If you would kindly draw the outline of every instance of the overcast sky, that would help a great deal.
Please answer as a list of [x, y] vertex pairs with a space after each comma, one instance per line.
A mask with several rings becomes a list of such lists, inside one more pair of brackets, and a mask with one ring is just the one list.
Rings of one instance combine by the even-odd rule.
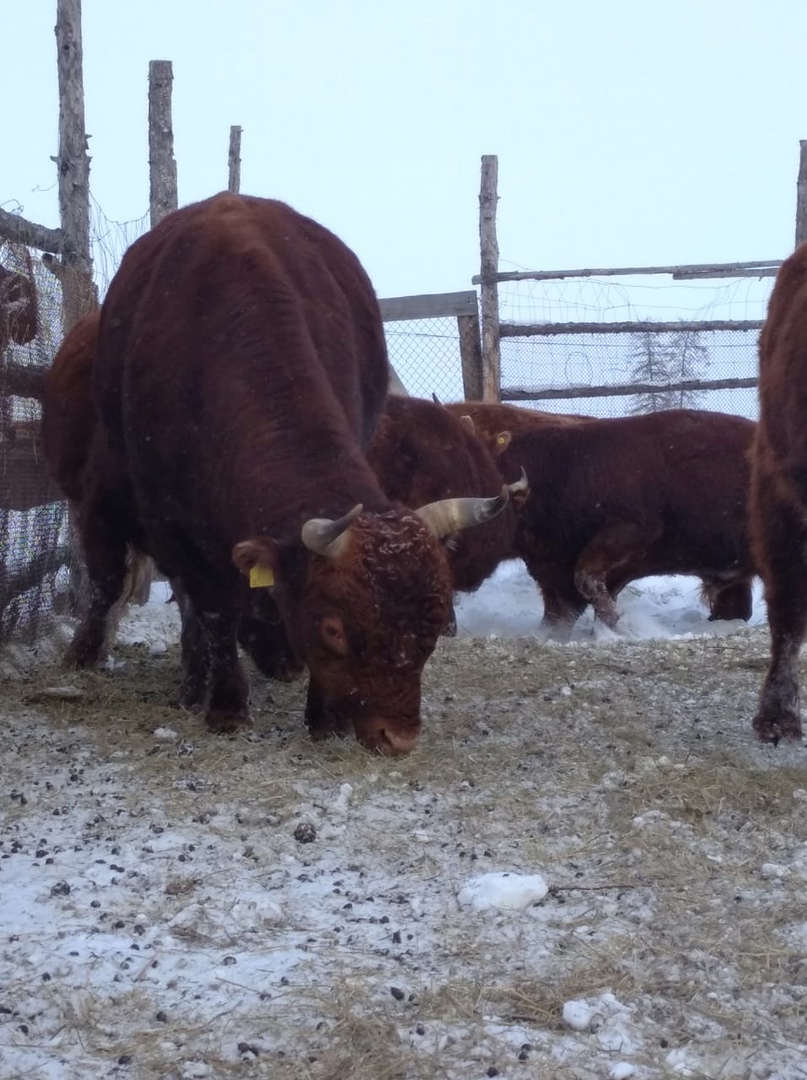
[[[173, 117], [181, 205], [226, 187], [229, 125], [242, 125], [242, 191], [286, 200], [336, 231], [360, 255], [381, 296], [464, 289], [478, 270], [478, 196], [481, 155], [498, 154], [500, 267], [560, 268], [780, 258], [792, 248], [799, 139], [807, 136], [807, 3], [801, 0], [413, 0], [395, 4], [382, 0], [83, 0], [86, 125], [90, 136], [92, 193], [108, 217], [121, 221], [141, 217], [148, 209], [147, 80], [149, 59], [174, 62]], [[55, 167], [58, 119], [53, 0], [3, 5], [4, 106], [0, 112], [0, 205], [46, 225], [58, 225]]]

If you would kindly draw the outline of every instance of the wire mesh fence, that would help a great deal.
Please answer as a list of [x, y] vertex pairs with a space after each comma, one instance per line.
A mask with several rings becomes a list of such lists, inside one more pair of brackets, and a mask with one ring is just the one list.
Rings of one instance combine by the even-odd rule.
[[49, 484], [43, 466], [40, 433], [39, 387], [42, 370], [50, 363], [62, 335], [62, 305], [60, 284], [44, 264], [26, 248], [6, 242], [0, 244], [0, 268], [33, 283], [36, 300], [33, 337], [9, 330], [0, 342], [0, 545], [0, 644], [10, 639], [35, 640], [57, 605], [59, 569], [68, 561], [69, 547], [66, 542], [64, 505]]
[[[627, 387], [635, 380], [636, 367], [642, 361], [647, 345], [645, 334], [588, 334], [503, 339], [501, 345], [502, 384], [506, 398], [508, 389], [533, 387], [546, 391], [568, 392], [569, 388], [602, 386]], [[698, 342], [705, 350], [703, 375], [726, 380], [754, 379], [757, 371], [757, 331], [697, 331]], [[755, 387], [736, 388], [696, 389], [653, 395], [656, 408], [701, 408], [757, 418], [757, 393]], [[522, 398], [524, 403], [550, 412], [583, 413], [598, 417], [615, 417], [652, 408], [647, 394], [615, 393], [594, 396]], [[677, 374], [666, 370], [664, 376]]]
[[385, 323], [385, 333], [390, 361], [409, 394], [416, 397], [431, 398], [434, 393], [443, 402], [459, 401], [464, 399], [458, 326], [456, 318], [447, 317]]
[[[677, 280], [661, 275], [625, 279], [587, 277], [521, 281], [500, 286], [499, 299], [501, 324], [551, 324], [564, 333], [502, 337], [501, 346], [502, 395], [548, 411], [585, 413], [598, 417], [621, 416], [638, 411], [676, 407], [703, 408], [757, 418], [756, 386], [707, 385], [756, 380], [758, 329], [747, 328], [748, 323], [762, 324], [774, 277], [719, 279]], [[685, 384], [686, 390], [632, 393], [631, 386], [651, 382], [661, 386]], [[573, 388], [598, 388], [596, 395], [574, 396]], [[695, 328], [679, 332], [673, 328], [679, 324]], [[574, 324], [586, 324], [586, 330], [574, 331]], [[722, 329], [709, 328], [718, 321]]]
[[[74, 588], [78, 556], [70, 534], [66, 504], [49, 482], [43, 459], [40, 432], [42, 375], [53, 359], [64, 334], [61, 284], [38, 253], [20, 245], [0, 240], [0, 274], [19, 275], [32, 284], [35, 297], [35, 331], [32, 336], [0, 331], [0, 646], [10, 641], [31, 642], [43, 636], [55, 615], [72, 609], [78, 599]], [[147, 216], [130, 222], [111, 222], [96, 203], [92, 202], [91, 215], [95, 279], [102, 297], [128, 245], [148, 227]], [[8, 310], [7, 295], [0, 295], [0, 314]]]

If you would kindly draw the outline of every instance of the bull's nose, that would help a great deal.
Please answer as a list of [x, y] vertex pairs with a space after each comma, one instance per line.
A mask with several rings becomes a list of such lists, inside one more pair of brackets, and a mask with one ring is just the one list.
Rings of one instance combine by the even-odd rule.
[[419, 724], [415, 727], [402, 728], [397, 724], [393, 724], [382, 718], [375, 718], [361, 724], [357, 729], [356, 734], [358, 739], [366, 748], [387, 756], [398, 756], [406, 754], [412, 751], [418, 743], [420, 732]]

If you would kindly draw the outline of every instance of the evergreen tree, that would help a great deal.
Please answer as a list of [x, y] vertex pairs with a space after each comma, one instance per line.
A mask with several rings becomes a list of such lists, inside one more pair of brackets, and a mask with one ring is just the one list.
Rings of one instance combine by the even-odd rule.
[[[701, 339], [699, 331], [687, 330], [661, 333], [644, 331], [633, 335], [633, 346], [629, 355], [631, 379], [636, 382], [664, 385], [701, 378], [707, 371], [709, 362], [708, 347]], [[629, 410], [632, 415], [674, 408], [697, 408], [704, 391], [692, 390], [673, 390], [661, 392], [636, 394]]]

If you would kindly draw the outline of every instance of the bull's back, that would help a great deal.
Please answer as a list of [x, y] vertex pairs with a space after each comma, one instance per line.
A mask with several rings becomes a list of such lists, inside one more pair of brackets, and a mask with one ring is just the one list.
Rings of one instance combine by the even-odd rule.
[[[95, 389], [104, 420], [118, 446], [125, 451], [134, 479], [154, 499], [193, 487], [212, 503], [225, 498], [234, 480], [232, 472], [247, 460], [257, 475], [240, 477], [244, 484], [274, 482], [278, 461], [293, 464], [295, 454], [315, 455], [324, 428], [342, 440], [347, 462], [354, 444], [369, 441], [386, 394], [388, 372], [383, 327], [373, 287], [355, 255], [329, 231], [282, 203], [225, 193], [172, 213], [128, 249], [103, 305]], [[271, 461], [274, 472], [260, 466]]]
[[505, 431], [516, 433], [533, 430], [549, 425], [574, 425], [588, 421], [590, 417], [574, 414], [557, 413], [515, 406], [506, 403], [484, 402], [447, 403], [445, 407], [455, 417], [470, 416], [478, 436], [490, 446], [498, 434]]
[[749, 469], [747, 456], [754, 436], [755, 424], [743, 418], [699, 410], [669, 410], [640, 416], [598, 420], [562, 427], [554, 425], [517, 434], [500, 460], [512, 468], [522, 464], [529, 475], [532, 494], [528, 503], [536, 514], [542, 514], [542, 506], [551, 506], [563, 519], [588, 525], [628, 514], [668, 516], [694, 527], [706, 517], [724, 518], [728, 510], [733, 529], [744, 515]]

